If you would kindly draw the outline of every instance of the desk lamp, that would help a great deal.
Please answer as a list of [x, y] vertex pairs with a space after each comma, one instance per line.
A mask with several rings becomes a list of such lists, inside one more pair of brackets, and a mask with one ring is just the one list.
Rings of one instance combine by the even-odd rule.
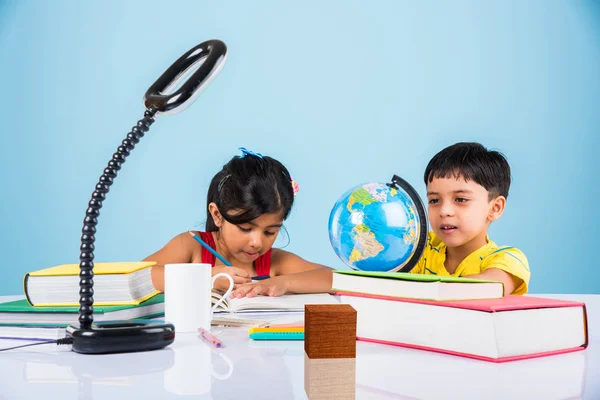
[[[94, 246], [97, 221], [102, 203], [123, 163], [139, 141], [149, 129], [158, 114], [174, 114], [181, 111], [191, 104], [200, 91], [205, 86], [219, 73], [226, 59], [227, 48], [224, 43], [218, 40], [209, 40], [198, 45], [188, 51], [170, 66], [147, 91], [144, 97], [144, 104], [146, 108], [143, 119], [139, 120], [120, 145], [100, 177], [91, 196], [83, 223], [80, 251], [80, 303], [78, 323], [67, 327], [67, 337], [71, 338], [73, 352], [92, 354], [132, 352], [160, 349], [173, 343], [175, 336], [175, 328], [172, 324], [159, 322], [147, 322], [142, 320], [93, 322], [93, 288]], [[175, 86], [201, 61], [200, 65], [180, 87]]]

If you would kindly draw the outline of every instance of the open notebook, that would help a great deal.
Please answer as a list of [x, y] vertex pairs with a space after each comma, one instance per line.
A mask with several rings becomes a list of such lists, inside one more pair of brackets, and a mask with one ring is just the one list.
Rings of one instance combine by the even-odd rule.
[[[294, 311], [304, 311], [305, 304], [337, 304], [339, 303], [333, 295], [326, 294], [298, 294], [284, 295], [279, 297], [259, 296], [251, 298], [245, 298], [237, 299], [227, 298], [216, 308], [215, 312], [229, 312], [238, 313], [245, 312], [249, 313], [254, 312], [271, 312]], [[222, 297], [222, 293], [213, 290], [212, 295], [212, 303], [214, 304]]]

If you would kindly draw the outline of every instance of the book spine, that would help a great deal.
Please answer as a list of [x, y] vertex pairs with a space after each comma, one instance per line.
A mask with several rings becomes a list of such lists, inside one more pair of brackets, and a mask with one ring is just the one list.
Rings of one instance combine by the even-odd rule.
[[582, 306], [584, 322], [584, 326], [585, 338], [584, 348], [587, 348], [589, 344], [589, 336], [588, 319], [587, 308], [585, 304], [582, 305]]
[[28, 291], [28, 287], [29, 273], [28, 273], [24, 276], [23, 283], [23, 288], [26, 300], [31, 306], [35, 306], [34, 305], [31, 301]]

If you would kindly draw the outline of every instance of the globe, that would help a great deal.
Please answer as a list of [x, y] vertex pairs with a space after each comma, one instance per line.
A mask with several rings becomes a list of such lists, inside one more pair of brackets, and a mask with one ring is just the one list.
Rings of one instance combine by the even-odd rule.
[[345, 264], [355, 270], [377, 272], [409, 272], [418, 261], [424, 250], [427, 234], [427, 220], [423, 203], [414, 188], [400, 177], [394, 175], [391, 183], [368, 183], [355, 186], [343, 194], [333, 207], [329, 219], [329, 238], [334, 251]]

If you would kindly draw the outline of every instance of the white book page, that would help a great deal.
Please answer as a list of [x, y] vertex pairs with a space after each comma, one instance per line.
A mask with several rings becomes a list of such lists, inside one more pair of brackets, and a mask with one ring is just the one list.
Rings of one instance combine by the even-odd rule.
[[227, 299], [228, 304], [228, 311], [235, 312], [260, 312], [283, 311], [304, 311], [305, 304], [339, 304], [335, 297], [329, 294], [322, 294], [293, 294], [276, 297], [264, 296], [259, 296], [251, 298], [231, 299]]

